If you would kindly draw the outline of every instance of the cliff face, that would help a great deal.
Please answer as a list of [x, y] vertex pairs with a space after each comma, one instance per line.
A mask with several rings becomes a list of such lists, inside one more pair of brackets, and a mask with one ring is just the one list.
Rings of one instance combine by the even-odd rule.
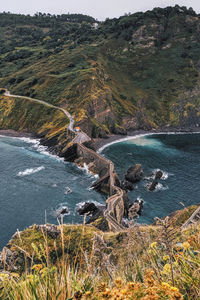
[[12, 93], [32, 96], [66, 108], [75, 116], [75, 121], [92, 137], [101, 137], [111, 132], [118, 133], [125, 133], [127, 129], [148, 129], [171, 126], [178, 128], [198, 127], [200, 122], [200, 92], [199, 88], [200, 56], [199, 36], [200, 30], [200, 17], [192, 9], [176, 6], [163, 9], [157, 8], [151, 11], [124, 16], [117, 19], [109, 19], [98, 24], [98, 29], [94, 28], [92, 18], [80, 15], [73, 16], [69, 15], [55, 16], [40, 15], [32, 17], [28, 16], [7, 14], [1, 14], [0, 27], [1, 31], [0, 36], [1, 41], [0, 54], [1, 63], [0, 80], [0, 86], [9, 88]]

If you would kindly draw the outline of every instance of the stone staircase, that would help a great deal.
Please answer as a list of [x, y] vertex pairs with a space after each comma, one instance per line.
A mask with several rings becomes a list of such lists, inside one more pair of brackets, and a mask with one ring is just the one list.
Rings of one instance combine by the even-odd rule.
[[198, 224], [200, 221], [200, 206], [199, 206], [187, 221], [183, 224], [181, 228], [184, 229], [188, 227], [189, 225]]

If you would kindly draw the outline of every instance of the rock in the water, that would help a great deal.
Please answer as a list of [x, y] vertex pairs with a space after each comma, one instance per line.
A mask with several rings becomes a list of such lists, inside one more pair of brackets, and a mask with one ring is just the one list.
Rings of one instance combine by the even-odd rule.
[[68, 214], [69, 212], [68, 208], [63, 208], [60, 213], [60, 215]]
[[121, 183], [121, 188], [126, 191], [129, 191], [127, 190], [132, 191], [134, 188], [133, 183], [129, 181], [125, 180], [124, 179]]
[[80, 215], [88, 215], [90, 216], [86, 223], [87, 224], [89, 224], [93, 222], [99, 218], [101, 216], [103, 216], [103, 212], [105, 208], [104, 206], [98, 206], [96, 205], [92, 202], [85, 202], [82, 207], [78, 208], [78, 210], [77, 210]]
[[85, 202], [87, 203], [83, 203], [85, 204], [79, 208], [77, 209], [79, 210], [77, 210], [80, 215], [88, 214], [92, 214], [98, 210], [98, 208], [94, 203], [90, 202]]
[[140, 181], [142, 177], [143, 173], [142, 167], [141, 164], [137, 164], [133, 166], [128, 169], [126, 174], [125, 175], [125, 179], [130, 182], [134, 183]]
[[130, 219], [134, 219], [132, 218], [137, 217], [142, 214], [141, 213], [143, 207], [143, 203], [144, 203], [142, 199], [136, 199], [134, 203], [131, 205], [130, 205], [128, 213], [128, 218]]
[[128, 217], [128, 213], [130, 205], [130, 201], [128, 196], [126, 192], [124, 192], [123, 200], [124, 202], [124, 216], [127, 217]]
[[150, 182], [150, 185], [148, 187], [149, 191], [154, 191], [157, 185], [158, 185], [158, 182], [155, 178], [151, 184]]
[[157, 179], [161, 179], [163, 175], [163, 172], [160, 170], [158, 170], [155, 175], [155, 181]]

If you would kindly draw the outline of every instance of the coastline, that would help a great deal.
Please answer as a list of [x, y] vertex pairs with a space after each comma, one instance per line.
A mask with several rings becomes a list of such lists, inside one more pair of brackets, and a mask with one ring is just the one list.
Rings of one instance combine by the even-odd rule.
[[200, 133], [200, 128], [188, 128], [190, 129], [184, 128], [179, 128], [181, 129], [173, 128], [161, 128], [157, 130], [151, 130], [147, 131], [143, 130], [131, 130], [127, 132], [127, 135], [116, 135], [114, 134], [109, 136], [105, 138], [100, 138], [94, 139], [94, 144], [95, 150], [99, 153], [100, 153], [106, 148], [113, 144], [118, 143], [124, 141], [130, 140], [133, 138], [141, 137], [156, 134], [189, 134]]
[[0, 136], [9, 137], [27, 138], [38, 138], [35, 135], [25, 131], [21, 131], [19, 132], [11, 129], [3, 130], [4, 129], [0, 130]]

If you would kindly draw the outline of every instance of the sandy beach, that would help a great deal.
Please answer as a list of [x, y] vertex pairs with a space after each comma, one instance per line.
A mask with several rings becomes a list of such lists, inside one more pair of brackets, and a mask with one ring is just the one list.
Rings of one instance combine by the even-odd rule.
[[180, 129], [174, 128], [161, 128], [157, 130], [148, 130], [150, 131], [141, 130], [129, 131], [128, 130], [127, 135], [116, 135], [114, 134], [109, 136], [105, 138], [100, 138], [94, 139], [95, 150], [98, 151], [100, 151], [103, 147], [112, 143], [116, 141], [117, 142], [124, 140], [124, 141], [133, 138], [131, 137], [140, 136], [154, 134], [174, 133], [178, 134], [191, 133], [200, 133], [200, 128], [196, 127], [197, 128], [178, 128]]

